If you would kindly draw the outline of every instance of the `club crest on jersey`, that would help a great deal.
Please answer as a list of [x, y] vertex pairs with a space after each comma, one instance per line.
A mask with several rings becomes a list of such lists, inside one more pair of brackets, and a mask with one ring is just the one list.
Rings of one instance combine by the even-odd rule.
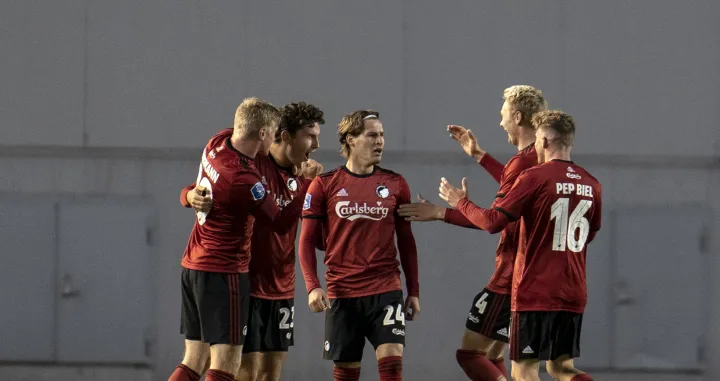
[[381, 198], [387, 198], [390, 194], [390, 192], [388, 188], [384, 185], [378, 185], [376, 189], [376, 195]]
[[258, 200], [262, 199], [265, 195], [265, 189], [262, 183], [258, 182], [251, 188], [251, 192], [253, 199], [257, 201]]
[[303, 206], [303, 210], [307, 210], [310, 209], [311, 204], [311, 200], [312, 196], [310, 193], [307, 193], [305, 197], [304, 203]]
[[287, 182], [287, 186], [289, 190], [294, 192], [295, 191], [298, 189], [298, 183], [296, 179], [291, 177], [292, 178], [288, 178]]

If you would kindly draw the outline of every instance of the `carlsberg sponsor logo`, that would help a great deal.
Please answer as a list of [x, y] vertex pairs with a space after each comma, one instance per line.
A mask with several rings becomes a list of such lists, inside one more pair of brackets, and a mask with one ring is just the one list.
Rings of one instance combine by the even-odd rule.
[[380, 220], [387, 217], [390, 209], [382, 206], [382, 202], [377, 202], [377, 206], [371, 205], [364, 203], [360, 204], [356, 202], [351, 204], [351, 201], [341, 201], [336, 204], [335, 211], [340, 218], [346, 218], [351, 221], [362, 218], [374, 220]]

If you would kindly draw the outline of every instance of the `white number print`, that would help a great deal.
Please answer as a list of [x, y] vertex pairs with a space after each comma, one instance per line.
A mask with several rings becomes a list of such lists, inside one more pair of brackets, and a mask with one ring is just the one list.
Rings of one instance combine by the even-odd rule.
[[555, 251], [565, 251], [568, 249], [573, 252], [577, 253], [582, 251], [586, 243], [589, 233], [590, 227], [590, 223], [584, 216], [592, 205], [592, 201], [588, 200], [581, 200], [568, 218], [569, 198], [559, 198], [552, 206], [550, 220], [555, 220], [552, 248]]
[[480, 298], [479, 298], [475, 304], [475, 306], [478, 310], [479, 314], [483, 314], [486, 308], [487, 304], [486, 298], [488, 297], [488, 293], [483, 293]]
[[[283, 315], [279, 324], [279, 329], [286, 329], [293, 328], [294, 326], [294, 306], [289, 309], [285, 307], [284, 307], [279, 310], [279, 312]], [[290, 321], [288, 324], [288, 320]]]
[[[405, 327], [405, 322], [404, 313], [402, 310], [402, 305], [398, 304], [397, 308], [394, 308], [391, 304], [383, 308], [387, 312], [383, 321], [383, 325], [387, 326], [388, 325], [394, 325], [398, 320]], [[395, 317], [393, 320], [393, 312], [395, 312]]]
[[[203, 168], [201, 164], [200, 166], [198, 176], [196, 182], [196, 186], [203, 186], [211, 199], [213, 198], [212, 183], [207, 177], [203, 177]], [[208, 213], [204, 212], [196, 211], [196, 215], [199, 225], [203, 225], [207, 219]]]

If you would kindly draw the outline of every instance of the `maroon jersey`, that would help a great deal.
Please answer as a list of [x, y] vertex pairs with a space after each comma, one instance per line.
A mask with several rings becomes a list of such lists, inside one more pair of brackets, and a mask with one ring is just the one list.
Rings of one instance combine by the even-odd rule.
[[[521, 238], [520, 233], [520, 222], [514, 222], [509, 224], [503, 229], [496, 251], [495, 270], [490, 280], [487, 285], [488, 289], [498, 294], [511, 295], [512, 283], [514, 264], [515, 258]], [[537, 154], [534, 148], [534, 145], [530, 145], [511, 158], [503, 169], [500, 181], [500, 187], [495, 199], [493, 206], [500, 202], [510, 190], [521, 172], [538, 164]]]
[[[302, 200], [297, 201], [281, 212], [274, 202], [266, 202], [266, 191], [253, 159], [237, 151], [230, 142], [233, 129], [227, 129], [212, 137], [204, 149], [196, 183], [206, 188], [214, 203], [209, 213], [198, 212], [181, 264], [185, 268], [194, 270], [227, 273], [247, 272], [249, 267], [251, 238], [255, 217], [268, 224], [278, 231], [285, 231], [295, 224], [301, 210]], [[306, 188], [304, 183], [301, 193], [305, 194]]]
[[526, 230], [526, 243], [521, 243], [516, 259], [513, 283], [512, 311], [564, 311], [583, 313], [587, 301], [586, 278], [586, 246], [601, 227], [601, 185], [589, 172], [569, 161], [553, 160], [527, 170], [520, 175], [510, 192], [495, 204], [495, 210], [504, 213], [510, 221], [522, 218], [523, 230]]
[[[326, 276], [329, 297], [334, 298], [360, 297], [398, 290], [402, 290], [395, 238], [397, 232], [399, 250], [409, 295], [414, 296], [420, 295], [417, 279], [417, 253], [409, 222], [395, 215], [399, 204], [410, 203], [410, 191], [407, 182], [401, 175], [376, 166], [372, 173], [365, 175], [353, 174], [344, 166], [314, 178], [305, 199], [303, 219], [322, 219], [325, 226], [325, 263], [327, 267]], [[314, 262], [315, 251], [313, 245], [301, 246], [301, 261], [308, 291], [320, 286]], [[303, 223], [303, 236], [307, 235], [306, 227]]]
[[[281, 233], [273, 231], [271, 227], [261, 223], [256, 223], [253, 232], [251, 251], [252, 257], [250, 264], [251, 296], [267, 299], [288, 299], [294, 297], [295, 281], [295, 243], [299, 219], [296, 219], [287, 232]], [[281, 167], [270, 155], [256, 157], [255, 164], [262, 176], [262, 181], [267, 191], [268, 195], [281, 209], [286, 207], [292, 200], [300, 194], [301, 183], [307, 185], [309, 181], [293, 175], [291, 167]]]

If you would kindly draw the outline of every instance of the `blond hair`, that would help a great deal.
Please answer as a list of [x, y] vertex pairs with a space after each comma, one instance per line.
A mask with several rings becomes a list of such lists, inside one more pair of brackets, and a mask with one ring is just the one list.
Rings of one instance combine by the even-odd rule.
[[536, 113], [547, 109], [547, 103], [543, 96], [542, 91], [532, 86], [526, 85], [514, 85], [504, 90], [503, 95], [504, 100], [515, 110], [521, 112], [521, 118], [520, 125], [531, 126], [531, 122], [532, 116]]
[[575, 130], [575, 124], [573, 119], [570, 115], [559, 110], [546, 110], [535, 114], [532, 118], [532, 123], [535, 129], [543, 128], [549, 130], [551, 137], [551, 139], [560, 145], [567, 148], [572, 146], [574, 142]]
[[262, 128], [266, 127], [268, 128], [277, 127], [280, 121], [281, 117], [280, 111], [276, 107], [269, 103], [261, 100], [255, 97], [251, 97], [243, 100], [236, 110], [234, 122], [234, 131], [242, 135], [248, 135], [256, 133]]
[[340, 152], [343, 157], [347, 158], [349, 157], [351, 148], [347, 142], [347, 137], [350, 136], [356, 137], [363, 133], [365, 129], [364, 122], [367, 120], [379, 119], [379, 112], [372, 110], [358, 110], [344, 116], [338, 126], [338, 138], [341, 145]]

